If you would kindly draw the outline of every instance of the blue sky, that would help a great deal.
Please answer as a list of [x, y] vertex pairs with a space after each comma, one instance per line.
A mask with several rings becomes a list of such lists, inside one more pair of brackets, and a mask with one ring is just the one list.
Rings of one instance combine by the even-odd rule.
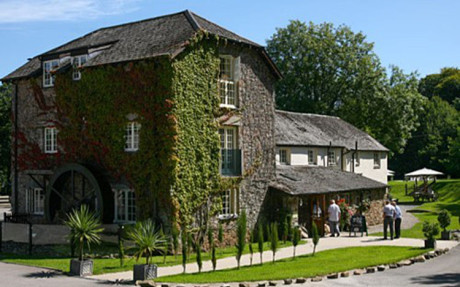
[[344, 24], [350, 26], [354, 32], [362, 31], [367, 36], [367, 40], [375, 43], [375, 51], [386, 68], [391, 64], [399, 66], [406, 72], [417, 70], [421, 76], [439, 72], [440, 68], [448, 66], [460, 67], [460, 1], [454, 0], [300, 0], [221, 1], [217, 0], [43, 0], [0, 0], [0, 77], [4, 76], [26, 62], [27, 59], [99, 28], [153, 17], [189, 9], [198, 14], [245, 37], [262, 44], [274, 34], [277, 27], [284, 27], [293, 19], [316, 23], [331, 22], [337, 25]]

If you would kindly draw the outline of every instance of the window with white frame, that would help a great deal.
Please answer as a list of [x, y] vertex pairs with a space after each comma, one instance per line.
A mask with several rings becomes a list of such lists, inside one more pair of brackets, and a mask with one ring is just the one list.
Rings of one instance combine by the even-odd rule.
[[239, 190], [237, 189], [229, 189], [231, 190], [226, 190], [222, 195], [222, 210], [220, 216], [221, 218], [225, 217], [234, 216], [238, 214], [238, 200]]
[[43, 215], [44, 213], [44, 204], [45, 194], [43, 189], [41, 188], [32, 188], [27, 190], [26, 199], [26, 204], [27, 210], [29, 214]]
[[54, 127], [48, 127], [44, 129], [44, 147], [45, 153], [57, 153], [57, 134], [58, 132], [56, 128]]
[[373, 158], [374, 156], [374, 168], [379, 169], [380, 167], [380, 156], [378, 152], [375, 152]]
[[314, 151], [312, 150], [308, 150], [308, 165], [315, 165]]
[[335, 151], [329, 151], [328, 154], [328, 166], [335, 166], [336, 164], [336, 162]]
[[359, 154], [357, 151], [355, 154], [355, 166], [359, 166], [360, 164], [360, 159]]
[[141, 126], [140, 123], [136, 122], [130, 122], [126, 125], [125, 136], [125, 141], [126, 139], [125, 146], [125, 151], [133, 152], [138, 150], [139, 148], [139, 134]]
[[118, 190], [114, 190], [114, 212], [115, 210], [114, 219], [115, 222], [135, 222], [136, 220], [135, 192], [131, 189], [122, 189]]
[[220, 139], [221, 153], [221, 170], [230, 170], [235, 166], [234, 153], [237, 148], [237, 127], [221, 127], [219, 130]]
[[219, 84], [219, 94], [221, 101], [221, 106], [228, 107], [236, 107], [237, 104], [236, 99], [236, 92], [235, 73], [235, 69], [234, 58], [228, 54], [224, 56], [220, 56], [220, 61]]
[[46, 87], [50, 87], [54, 85], [55, 75], [54, 77], [53, 72], [59, 65], [59, 60], [52, 60], [48, 61], [44, 61], [43, 64], [43, 86]]
[[81, 78], [81, 73], [80, 69], [82, 65], [84, 65], [87, 61], [87, 55], [81, 55], [73, 57], [72, 61], [73, 71], [72, 76], [73, 80], [80, 80]]
[[279, 160], [280, 164], [285, 165], [289, 165], [290, 163], [290, 153], [288, 149], [279, 149]]

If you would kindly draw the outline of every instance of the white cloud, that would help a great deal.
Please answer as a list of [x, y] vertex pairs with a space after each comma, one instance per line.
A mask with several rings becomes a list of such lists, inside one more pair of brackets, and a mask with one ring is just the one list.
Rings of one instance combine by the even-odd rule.
[[94, 19], [102, 16], [126, 13], [137, 10], [136, 3], [140, 0], [2, 0], [0, 3], [0, 23], [12, 23], [42, 21], [68, 21], [86, 19]]

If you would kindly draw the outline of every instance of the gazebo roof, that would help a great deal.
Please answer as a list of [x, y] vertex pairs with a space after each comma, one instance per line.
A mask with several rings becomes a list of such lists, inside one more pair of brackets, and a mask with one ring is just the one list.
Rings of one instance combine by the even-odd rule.
[[405, 174], [405, 177], [411, 177], [428, 176], [432, 176], [445, 175], [441, 172], [426, 168], [424, 168]]

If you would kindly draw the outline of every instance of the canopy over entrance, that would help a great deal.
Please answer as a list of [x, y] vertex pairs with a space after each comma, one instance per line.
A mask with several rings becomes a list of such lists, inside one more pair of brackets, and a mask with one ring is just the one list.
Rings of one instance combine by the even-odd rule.
[[409, 173], [405, 173], [405, 177], [421, 177], [438, 176], [445, 175], [441, 172], [426, 168], [423, 168]]

